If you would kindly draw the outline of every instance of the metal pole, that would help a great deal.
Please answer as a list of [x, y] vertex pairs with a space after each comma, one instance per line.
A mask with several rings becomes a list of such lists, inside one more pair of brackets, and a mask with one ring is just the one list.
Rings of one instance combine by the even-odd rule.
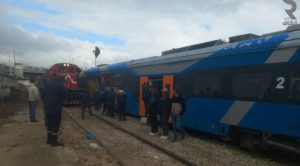
[[13, 48], [13, 55], [14, 65], [14, 69], [16, 65], [15, 52]]
[[14, 62], [13, 69], [14, 76], [16, 76], [16, 72], [15, 74], [16, 70], [16, 63], [15, 52], [13, 48], [13, 58]]
[[10, 77], [12, 75], [12, 71], [10, 70], [12, 70], [11, 67], [11, 61], [10, 52], [8, 52], [9, 58], [9, 69]]

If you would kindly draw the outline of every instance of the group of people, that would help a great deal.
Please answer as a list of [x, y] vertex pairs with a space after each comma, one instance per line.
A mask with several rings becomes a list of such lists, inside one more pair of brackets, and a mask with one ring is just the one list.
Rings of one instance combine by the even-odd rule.
[[[145, 105], [147, 118], [148, 117], [151, 128], [149, 135], [158, 135], [158, 127], [160, 123], [163, 133], [160, 138], [165, 140], [168, 139], [169, 131], [169, 117], [171, 117], [173, 128], [173, 140], [177, 141], [177, 132], [182, 133], [182, 140], [186, 134], [180, 124], [180, 118], [185, 110], [185, 103], [184, 99], [178, 90], [173, 90], [173, 97], [170, 98], [170, 90], [164, 87], [161, 91], [161, 97], [158, 89], [154, 86], [150, 86], [148, 83], [144, 83], [142, 91], [142, 97]], [[44, 121], [47, 129], [47, 144], [54, 146], [63, 146], [63, 143], [58, 141], [58, 134], [60, 126], [62, 113], [63, 101], [68, 97], [68, 90], [64, 87], [62, 78], [56, 76], [53, 71], [45, 82], [40, 95], [43, 101], [45, 117]], [[95, 101], [95, 110], [97, 111], [102, 110], [103, 114], [113, 117], [115, 111], [119, 112], [119, 120], [121, 121], [126, 120], [126, 110], [127, 96], [123, 88], [119, 88], [116, 92], [116, 88], [111, 88], [108, 90], [101, 86], [94, 97]], [[29, 111], [30, 122], [37, 122], [35, 115], [37, 103], [39, 96], [39, 91], [32, 81], [28, 89]], [[81, 100], [82, 112], [81, 114], [83, 120], [84, 116], [87, 107], [89, 110], [89, 114], [92, 115], [91, 104], [92, 99], [88, 91], [84, 90], [81, 95]]]
[[[37, 122], [36, 117], [36, 109], [39, 98], [41, 97], [43, 102], [44, 112], [44, 122], [47, 129], [47, 144], [54, 146], [63, 146], [64, 144], [58, 141], [58, 134], [61, 122], [62, 111], [63, 103], [64, 99], [68, 99], [68, 90], [64, 87], [62, 78], [56, 76], [55, 72], [49, 73], [49, 77], [44, 80], [44, 86], [39, 91], [34, 82], [34, 80], [31, 80], [28, 89], [29, 113], [29, 118], [31, 122]], [[116, 94], [112, 87], [109, 92], [104, 88], [100, 88], [95, 97], [95, 110], [98, 111], [100, 107], [105, 114], [107, 111], [109, 116], [113, 117], [116, 110], [119, 112], [119, 121], [126, 120], [126, 104], [127, 96], [123, 88], [119, 88]], [[91, 116], [92, 114], [92, 108], [91, 110], [92, 99], [87, 89], [85, 89], [80, 93], [81, 107], [81, 118], [84, 119], [86, 109], [88, 109]]]
[[165, 140], [168, 139], [169, 133], [169, 117], [171, 116], [172, 123], [173, 129], [173, 141], [177, 141], [177, 132], [182, 134], [181, 138], [183, 139], [186, 135], [185, 131], [182, 128], [180, 124], [180, 118], [183, 114], [185, 110], [185, 103], [184, 99], [178, 90], [173, 90], [173, 96], [174, 97], [170, 98], [170, 90], [164, 87], [161, 91], [161, 98], [159, 95], [159, 90], [154, 86], [149, 85], [149, 83], [144, 83], [142, 90], [142, 96], [146, 110], [146, 114], [149, 120], [150, 126], [150, 130], [149, 135], [158, 135], [158, 127], [160, 123], [163, 133], [160, 138]]
[[[110, 87], [108, 92], [104, 87], [100, 87], [95, 96], [94, 95], [94, 100], [95, 110], [98, 111], [102, 110], [102, 114], [106, 115], [110, 117], [114, 117], [114, 112], [119, 112], [119, 120], [122, 121], [126, 120], [126, 106], [127, 96], [123, 88], [119, 88], [116, 93], [114, 88]], [[89, 114], [92, 115], [91, 106], [92, 100], [93, 100], [88, 91], [84, 91], [82, 95], [81, 106], [82, 104], [82, 119], [84, 119], [84, 116], [86, 108], [90, 109], [89, 110]]]
[[29, 112], [29, 118], [31, 122], [37, 122], [36, 117], [36, 110], [37, 104], [41, 96], [43, 102], [44, 112], [44, 122], [47, 129], [47, 144], [54, 146], [63, 146], [64, 144], [58, 141], [58, 134], [61, 122], [62, 110], [63, 105], [63, 101], [68, 95], [68, 91], [64, 87], [62, 78], [56, 76], [55, 72], [51, 72], [49, 77], [44, 81], [44, 85], [39, 91], [35, 84], [34, 85], [34, 80], [31, 80], [28, 89]]

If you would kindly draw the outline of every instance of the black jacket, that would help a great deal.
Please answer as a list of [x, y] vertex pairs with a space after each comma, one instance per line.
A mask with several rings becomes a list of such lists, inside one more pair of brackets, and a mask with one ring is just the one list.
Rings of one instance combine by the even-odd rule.
[[81, 92], [81, 102], [82, 106], [90, 106], [91, 97], [88, 91], [86, 90], [85, 90]]
[[51, 80], [48, 82], [46, 84], [43, 91], [44, 105], [45, 109], [46, 109], [48, 114], [61, 114], [62, 111], [63, 101], [67, 96], [67, 91], [63, 85], [62, 81], [58, 79], [53, 79], [55, 80]]
[[117, 96], [118, 103], [119, 109], [126, 109], [126, 105], [127, 95], [124, 93], [118, 93]]
[[171, 107], [171, 99], [169, 97], [163, 96], [159, 99], [159, 112], [160, 116], [165, 116], [163, 117], [167, 116], [166, 117], [170, 115]]

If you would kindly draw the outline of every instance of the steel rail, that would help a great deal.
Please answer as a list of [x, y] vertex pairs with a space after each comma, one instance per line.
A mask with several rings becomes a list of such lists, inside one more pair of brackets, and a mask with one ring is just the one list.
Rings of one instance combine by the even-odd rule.
[[171, 151], [161, 147], [161, 146], [154, 143], [145, 139], [144, 138], [133, 133], [123, 128], [118, 126], [107, 120], [97, 115], [92, 115], [94, 116], [98, 119], [101, 120], [106, 123], [123, 132], [124, 132], [129, 135], [134, 137], [144, 143], [147, 144], [156, 149], [173, 158], [177, 160], [186, 165], [190, 166], [194, 166], [198, 165], [194, 163], [175, 153]]
[[[117, 164], [119, 164], [121, 166], [126, 166], [128, 165], [117, 156], [119, 155], [117, 155], [106, 146], [97, 138], [94, 135], [94, 138], [95, 142], [101, 146], [107, 153], [117, 160]], [[89, 131], [80, 124], [70, 115], [65, 111], [64, 110], [64, 114], [76, 125], [86, 134], [90, 133]]]

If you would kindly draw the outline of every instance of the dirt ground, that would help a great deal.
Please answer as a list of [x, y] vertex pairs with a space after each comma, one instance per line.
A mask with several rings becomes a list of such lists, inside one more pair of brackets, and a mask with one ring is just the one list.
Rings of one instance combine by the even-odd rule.
[[[65, 147], [52, 147], [46, 144], [46, 130], [43, 123], [43, 108], [39, 106], [37, 110], [37, 116], [38, 122], [29, 122], [27, 103], [0, 102], [0, 165], [11, 166], [44, 166], [61, 166], [83, 166], [106, 165], [110, 166], [118, 165], [116, 160], [110, 155], [100, 146], [90, 146], [96, 144], [95, 140], [88, 140], [85, 134], [65, 116], [63, 116], [62, 131], [59, 138], [65, 143]], [[195, 137], [190, 135], [186, 138], [177, 142], [173, 142], [169, 140], [165, 141], [161, 140], [158, 136], [148, 136], [149, 126], [140, 123], [138, 119], [127, 116], [127, 121], [120, 122], [117, 117], [111, 118], [103, 116], [106, 119], [137, 134], [142, 137], [162, 146], [167, 149], [174, 152], [199, 165], [223, 165], [238, 166], [243, 165], [248, 166], [265, 165], [300, 165], [296, 162], [290, 162], [283, 157], [278, 160], [271, 157], [271, 158], [246, 152], [238, 147], [234, 147], [215, 140], [202, 137]], [[80, 118], [80, 108], [76, 107], [72, 107], [63, 109], [72, 115], [79, 122], [90, 130], [95, 136], [101, 140], [121, 157], [133, 160], [127, 163], [130, 165], [180, 165], [174, 160], [159, 154], [156, 150], [148, 147], [123, 133], [118, 133], [96, 118], [86, 115], [84, 122]], [[93, 112], [101, 117], [103, 115], [99, 112]], [[152, 163], [144, 161], [152, 161]], [[137, 156], [141, 157], [138, 160]]]
[[[75, 119], [95, 136], [99, 140], [100, 140], [103, 145], [108, 148], [122, 160], [122, 162], [129, 166], [137, 166], [141, 165], [146, 166], [168, 166], [170, 165], [175, 166], [179, 166], [183, 165], [182, 163], [165, 154], [150, 146], [123, 132], [116, 129], [93, 116], [86, 115], [85, 120], [81, 120], [80, 115], [80, 108], [70, 108], [64, 112], [67, 112]], [[94, 114], [99, 114], [99, 112], [94, 112]]]
[[[41, 107], [38, 108], [37, 115], [39, 122], [29, 122], [28, 117], [28, 107], [26, 103], [2, 103], [0, 112], [1, 116], [0, 123], [1, 121], [0, 130], [0, 165], [13, 166], [44, 166], [42, 165], [51, 166], [79, 166], [108, 165], [117, 165], [115, 161], [101, 148], [95, 148], [90, 146], [93, 142], [86, 139], [84, 135], [75, 128], [72, 124], [67, 121], [62, 122], [63, 130], [60, 136], [65, 143], [65, 147], [52, 147], [46, 144], [46, 131], [42, 121], [43, 115]], [[15, 111], [2, 111], [5, 110], [15, 110], [12, 108], [16, 108]], [[6, 117], [9, 115], [14, 115], [12, 116]]]

